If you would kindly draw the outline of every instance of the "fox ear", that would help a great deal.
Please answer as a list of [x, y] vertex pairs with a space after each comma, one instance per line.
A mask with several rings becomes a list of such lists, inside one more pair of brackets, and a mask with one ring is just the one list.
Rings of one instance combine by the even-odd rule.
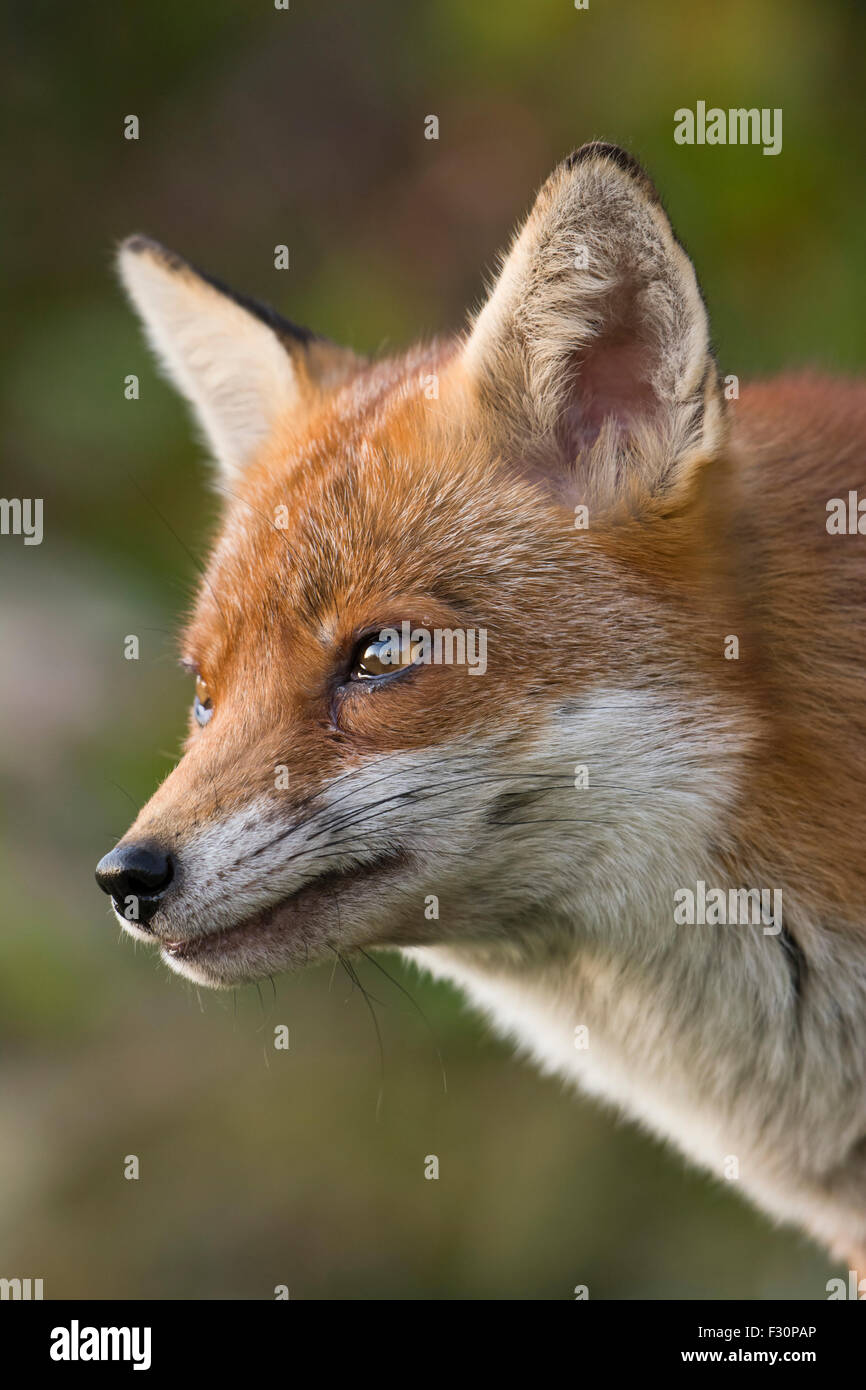
[[722, 437], [722, 402], [710, 347], [707, 317], [692, 263], [675, 237], [653, 185], [638, 164], [615, 145], [587, 144], [560, 165], [542, 188], [527, 221], [517, 233], [490, 297], [473, 324], [464, 351], [464, 364], [489, 415], [508, 433], [507, 449], [518, 454], [535, 476], [546, 474], [560, 494], [613, 501], [624, 492], [670, 493], [695, 473], [698, 462], [718, 451]]
[[308, 410], [317, 395], [340, 383], [359, 363], [354, 356], [288, 321], [269, 308], [232, 292], [153, 240], [135, 236], [121, 244], [118, 260], [121, 279], [142, 321], [150, 343], [168, 375], [192, 407], [226, 481], [237, 479], [279, 417]]

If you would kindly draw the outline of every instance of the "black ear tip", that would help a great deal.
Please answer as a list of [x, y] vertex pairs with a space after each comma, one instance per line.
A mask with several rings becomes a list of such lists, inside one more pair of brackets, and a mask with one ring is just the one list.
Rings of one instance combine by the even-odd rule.
[[638, 161], [622, 147], [603, 141], [592, 141], [581, 146], [563, 160], [563, 167], [571, 172], [580, 165], [593, 160], [601, 160], [613, 164], [622, 172], [639, 182], [649, 190], [655, 191], [650, 179]]
[[137, 233], [124, 238], [120, 244], [120, 249], [124, 251], [128, 251], [134, 254], [138, 254], [159, 249], [158, 244], [152, 239], [142, 234]]
[[136, 233], [125, 238], [120, 244], [119, 250], [121, 254], [130, 254], [138, 256], [147, 256], [158, 261], [171, 270], [187, 269], [187, 263], [176, 253], [172, 251], [154, 239], [140, 233]]

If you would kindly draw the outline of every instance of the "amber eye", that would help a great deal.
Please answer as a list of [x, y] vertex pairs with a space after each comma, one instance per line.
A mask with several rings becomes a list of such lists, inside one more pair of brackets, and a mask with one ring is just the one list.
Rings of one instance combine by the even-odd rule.
[[197, 722], [200, 726], [204, 726], [210, 719], [213, 713], [213, 704], [206, 684], [201, 678], [197, 676], [194, 701], [194, 715]]
[[357, 680], [372, 680], [398, 674], [416, 661], [420, 648], [419, 643], [412, 643], [400, 634], [396, 629], [388, 630], [375, 639], [365, 639], [360, 645], [353, 664], [352, 677]]

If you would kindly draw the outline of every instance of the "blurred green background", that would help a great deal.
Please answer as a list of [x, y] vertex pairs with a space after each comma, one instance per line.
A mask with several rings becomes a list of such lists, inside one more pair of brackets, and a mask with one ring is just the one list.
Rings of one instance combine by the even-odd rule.
[[[643, 1137], [514, 1059], [446, 988], [419, 980], [394, 957], [385, 963], [425, 1013], [445, 1060], [447, 1095], [428, 1027], [402, 992], [363, 960], [358, 973], [374, 996], [383, 1039], [384, 1085], [374, 1028], [362, 995], [325, 969], [224, 996], [199, 994], [118, 936], [91, 870], [170, 766], [185, 725], [189, 683], [174, 666], [173, 627], [187, 603], [216, 513], [184, 409], [155, 371], [112, 277], [112, 245], [128, 232], [146, 231], [235, 286], [363, 352], [387, 349], [461, 324], [510, 229], [546, 173], [570, 148], [594, 136], [626, 144], [651, 170], [704, 281], [723, 371], [746, 376], [809, 362], [849, 372], [863, 367], [863, 37], [855, 5], [805, 0], [592, 1], [586, 12], [566, 0], [461, 0], [270, 4], [222, 0], [62, 6], [22, 0], [5, 6], [1, 89], [6, 93], [2, 370], [2, 495], [45, 498], [45, 543], [0, 540], [0, 771], [4, 808], [0, 953], [0, 1275], [44, 1278], [46, 1297], [270, 1298], [281, 1283], [297, 1298], [561, 1298], [586, 1283], [592, 1298], [821, 1297], [830, 1268], [819, 1254]], [[696, 103], [783, 108], [783, 152], [674, 145], [673, 112]], [[273, 269], [274, 244], [291, 246], [291, 271]], [[141, 636], [141, 660], [123, 660], [123, 637]], [[141, 400], [124, 400], [123, 377], [140, 374]], [[273, 1050], [275, 1024], [290, 1026], [290, 1051]], [[440, 1181], [424, 1181], [424, 1155], [440, 1156]], [[125, 1155], [139, 1155], [141, 1180], [123, 1180]], [[139, 142], [123, 139], [124, 116], [139, 115]], [[425, 115], [439, 115], [439, 142], [424, 140]]]

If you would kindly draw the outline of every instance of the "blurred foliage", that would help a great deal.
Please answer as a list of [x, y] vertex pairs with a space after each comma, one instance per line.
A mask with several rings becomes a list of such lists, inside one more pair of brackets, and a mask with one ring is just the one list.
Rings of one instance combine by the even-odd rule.
[[[112, 245], [142, 229], [238, 287], [360, 350], [379, 350], [458, 326], [537, 184], [568, 149], [594, 136], [627, 145], [650, 169], [702, 274], [723, 370], [745, 376], [809, 362], [851, 372], [863, 366], [862, 13], [844, 0], [596, 1], [580, 12], [566, 0], [375, 0], [356, 5], [293, 0], [289, 12], [223, 0], [58, 6], [43, 0], [9, 0], [0, 68], [5, 96], [2, 337], [3, 495], [45, 497], [45, 544], [0, 548], [3, 888], [0, 946], [0, 1273], [45, 1278], [47, 1296], [268, 1298], [281, 1282], [298, 1298], [568, 1298], [578, 1282], [599, 1298], [822, 1296], [828, 1271], [820, 1256], [642, 1137], [513, 1059], [446, 989], [417, 979], [395, 959], [386, 963], [422, 1007], [446, 1060], [447, 1096], [427, 1027], [397, 988], [364, 963], [361, 978], [383, 1002], [384, 1079], [370, 1017], [350, 981], [321, 970], [227, 997], [198, 995], [117, 937], [90, 870], [172, 762], [184, 724], [188, 687], [173, 665], [173, 632], [216, 515], [184, 410], [156, 373], [112, 278]], [[783, 108], [784, 149], [676, 147], [672, 112], [696, 103]], [[267, 1043], [275, 1023], [290, 1024], [291, 1051], [277, 1054]], [[142, 636], [142, 661], [122, 660], [125, 633]], [[291, 245], [292, 271], [273, 269], [275, 243]], [[423, 1155], [440, 1155], [441, 1181], [423, 1181]], [[141, 401], [124, 401], [122, 378], [140, 374]], [[140, 1155], [141, 1181], [123, 1181], [125, 1154]], [[128, 113], [142, 122], [137, 144], [121, 138]], [[422, 138], [427, 113], [440, 116], [439, 142]]]

